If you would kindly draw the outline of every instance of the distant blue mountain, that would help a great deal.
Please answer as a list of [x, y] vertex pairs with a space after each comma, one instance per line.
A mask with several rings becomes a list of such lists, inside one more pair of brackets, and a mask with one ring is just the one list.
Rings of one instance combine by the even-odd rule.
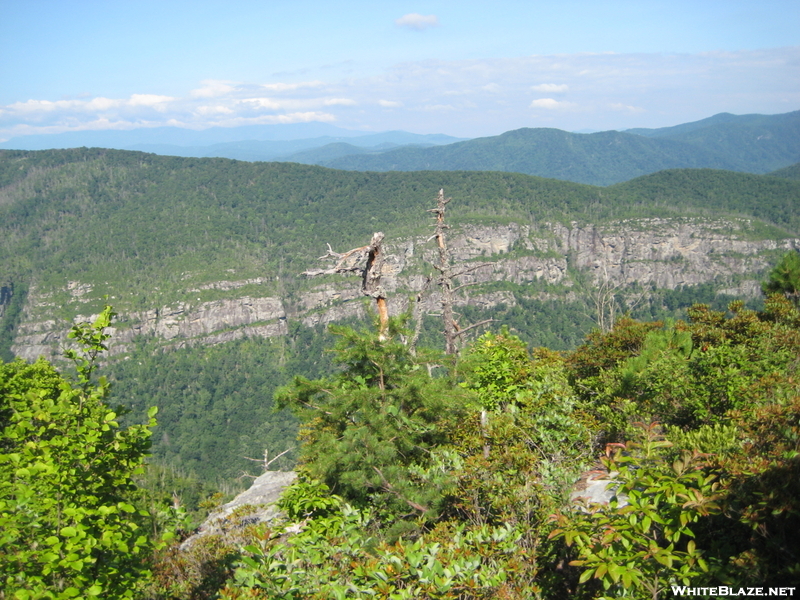
[[206, 129], [199, 131], [170, 127], [117, 131], [93, 131], [19, 137], [0, 144], [0, 149], [36, 150], [87, 146], [129, 150], [188, 157], [221, 157], [247, 161], [278, 161], [314, 164], [336, 169], [367, 171], [469, 170], [474, 171], [508, 171], [595, 185], [609, 185], [665, 169], [688, 168], [711, 168], [763, 174], [797, 163], [800, 159], [800, 111], [777, 115], [735, 115], [723, 113], [699, 121], [658, 129], [636, 129], [582, 134], [543, 128], [514, 130], [497, 136], [465, 140], [440, 134], [423, 135], [400, 131], [369, 133], [345, 129], [319, 122]]
[[364, 132], [344, 129], [326, 123], [312, 122], [306, 123], [244, 126], [231, 128], [219, 127], [197, 130], [175, 127], [142, 128], [130, 130], [114, 130], [67, 132], [58, 134], [32, 135], [13, 138], [1, 144], [0, 148], [9, 149], [38, 150], [56, 148], [89, 147], [98, 147], [120, 149], [130, 149], [134, 146], [151, 145], [163, 145], [187, 147], [193, 147], [250, 140], [266, 141], [293, 140], [328, 136], [332, 138], [345, 138], [363, 136]]
[[800, 159], [800, 111], [778, 115], [731, 115], [725, 113], [700, 121], [662, 129], [636, 129], [623, 132], [610, 131], [587, 134], [569, 133], [558, 129], [525, 128], [490, 137], [425, 148], [406, 146], [379, 153], [354, 153], [319, 159], [315, 164], [337, 169], [364, 171], [468, 170], [473, 171], [508, 171], [595, 185], [609, 185], [666, 169], [689, 168], [709, 168], [763, 174], [797, 163]]
[[216, 127], [203, 130], [196, 130], [174, 127], [145, 128], [124, 130], [87, 131], [17, 137], [0, 144], [0, 149], [38, 150], [83, 147], [96, 147], [142, 151], [169, 155], [203, 157], [223, 157], [254, 161], [272, 160], [306, 150], [344, 141], [359, 147], [378, 147], [387, 144], [391, 147], [413, 144], [434, 145], [454, 143], [463, 139], [440, 134], [424, 135], [400, 131], [369, 133], [341, 128], [325, 123], [312, 122], [308, 123], [246, 126], [231, 128]]

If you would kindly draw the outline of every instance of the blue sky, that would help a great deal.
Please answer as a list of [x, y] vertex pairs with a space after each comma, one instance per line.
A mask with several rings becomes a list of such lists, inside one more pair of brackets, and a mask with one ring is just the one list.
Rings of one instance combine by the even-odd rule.
[[0, 0], [0, 140], [22, 135], [93, 129], [126, 129], [170, 125], [199, 129], [214, 126], [321, 121], [366, 132], [396, 129], [470, 137], [493, 135], [521, 127], [555, 127], [572, 131], [668, 126], [704, 118], [720, 112], [776, 114], [800, 109], [800, 4], [799, 0], [539, 1], [444, 1], [184, 0]]

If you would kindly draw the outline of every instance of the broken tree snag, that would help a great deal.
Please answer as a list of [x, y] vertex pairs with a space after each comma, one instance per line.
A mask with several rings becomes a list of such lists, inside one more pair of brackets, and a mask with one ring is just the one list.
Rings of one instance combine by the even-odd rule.
[[[343, 253], [336, 253], [328, 243], [328, 252], [319, 260], [335, 259], [336, 263], [333, 267], [326, 269], [313, 269], [305, 271], [301, 274], [308, 277], [331, 274], [361, 273], [362, 278], [362, 293], [375, 299], [379, 320], [379, 339], [382, 341], [388, 338], [388, 307], [384, 290], [381, 285], [381, 276], [384, 259], [382, 249], [382, 242], [385, 235], [381, 232], [375, 232], [369, 245], [353, 249]], [[361, 266], [363, 259], [367, 259], [365, 266]]]
[[445, 341], [445, 353], [449, 355], [458, 353], [457, 342], [458, 338], [473, 329], [494, 321], [490, 318], [465, 328], [459, 327], [453, 308], [455, 292], [474, 283], [468, 283], [454, 287], [454, 279], [483, 267], [494, 266], [493, 262], [470, 267], [454, 272], [451, 259], [447, 245], [445, 231], [449, 226], [445, 224], [446, 206], [452, 198], [445, 198], [441, 188], [437, 197], [437, 207], [427, 211], [434, 213], [436, 219], [435, 232], [428, 240], [436, 239], [438, 250], [438, 264], [432, 265], [440, 273], [437, 282], [441, 289], [442, 298], [441, 302]]
[[381, 231], [373, 234], [372, 240], [367, 248], [367, 262], [363, 271], [362, 286], [362, 293], [375, 299], [379, 320], [379, 339], [383, 341], [387, 339], [388, 323], [388, 307], [385, 294], [381, 284], [381, 277], [384, 259], [382, 248], [382, 242], [385, 236]]
[[452, 200], [449, 198], [445, 199], [443, 189], [440, 189], [437, 198], [437, 207], [428, 211], [434, 213], [436, 219], [435, 232], [432, 238], [436, 238], [438, 250], [438, 264], [434, 264], [434, 268], [440, 273], [438, 283], [441, 289], [442, 299], [442, 312], [445, 341], [445, 353], [451, 355], [457, 352], [456, 344], [457, 328], [453, 314], [453, 277], [449, 254], [446, 243], [445, 230], [449, 228], [445, 223], [446, 205]]
[[363, 269], [359, 264], [366, 254], [369, 246], [356, 248], [344, 253], [340, 253], [334, 252], [328, 243], [328, 253], [318, 259], [323, 260], [330, 258], [334, 258], [338, 261], [335, 266], [327, 269], [313, 269], [302, 272], [302, 275], [310, 277], [329, 274], [343, 274], [348, 273], [361, 272]]

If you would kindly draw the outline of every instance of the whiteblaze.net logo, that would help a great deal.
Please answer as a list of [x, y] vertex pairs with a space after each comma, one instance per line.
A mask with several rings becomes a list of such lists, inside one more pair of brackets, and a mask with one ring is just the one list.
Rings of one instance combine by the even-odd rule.
[[672, 592], [674, 596], [782, 596], [794, 596], [795, 587], [739, 587], [739, 588], [723, 586], [713, 587], [696, 587], [680, 586], [672, 585]]

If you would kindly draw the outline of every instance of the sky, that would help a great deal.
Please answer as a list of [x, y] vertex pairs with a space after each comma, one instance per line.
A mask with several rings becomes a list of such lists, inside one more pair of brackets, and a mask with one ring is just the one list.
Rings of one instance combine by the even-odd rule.
[[319, 121], [363, 132], [395, 130], [469, 137], [491, 136], [522, 127], [553, 127], [570, 131], [663, 127], [698, 120], [721, 112], [775, 114], [800, 110], [800, 0], [521, 0], [448, 0], [434, 1], [366, 0], [0, 0], [0, 142], [16, 136], [70, 131], [169, 126], [192, 128]]

